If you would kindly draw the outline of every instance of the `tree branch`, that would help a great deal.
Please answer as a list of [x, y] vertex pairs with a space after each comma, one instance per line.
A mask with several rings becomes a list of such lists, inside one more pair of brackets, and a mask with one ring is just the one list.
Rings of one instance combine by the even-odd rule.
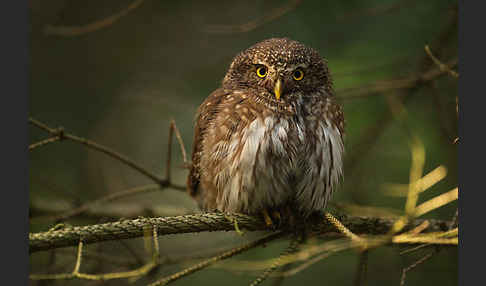
[[[74, 227], [29, 234], [29, 252], [31, 253], [39, 251], [71, 246], [76, 246], [81, 239], [86, 244], [114, 240], [142, 237], [146, 228], [158, 227], [158, 235], [163, 235], [212, 231], [231, 231], [235, 230], [234, 223], [223, 213], [204, 213], [198, 214], [168, 217], [148, 218], [141, 218], [94, 225]], [[382, 218], [354, 217], [342, 215], [337, 217], [348, 229], [357, 234], [386, 234], [396, 220]], [[241, 214], [230, 214], [238, 223], [239, 227], [248, 231], [269, 230], [262, 218]], [[335, 227], [323, 219], [311, 228], [312, 232], [322, 233], [335, 232]], [[428, 220], [431, 224], [424, 232], [442, 231], [448, 229], [448, 221], [434, 220]], [[412, 229], [423, 222], [423, 220], [416, 220], [411, 223], [404, 230]]]
[[161, 178], [156, 174], [150, 171], [144, 167], [140, 164], [134, 161], [126, 156], [111, 149], [107, 147], [90, 140], [71, 134], [64, 132], [64, 128], [52, 128], [41, 122], [31, 117], [29, 119], [29, 123], [49, 133], [54, 136], [58, 136], [60, 141], [64, 140], [64, 139], [73, 141], [84, 145], [89, 148], [96, 150], [105, 154], [125, 164], [134, 169], [140, 173], [151, 179], [162, 187], [166, 187], [170, 185], [169, 181]]
[[67, 36], [65, 37], [77, 36], [92, 32], [109, 26], [113, 24], [122, 17], [127, 15], [131, 11], [135, 9], [140, 6], [143, 2], [143, 0], [135, 0], [127, 7], [123, 10], [115, 14], [108, 17], [85, 25], [79, 26], [59, 26], [47, 25], [44, 29], [44, 33], [48, 35]]
[[448, 73], [456, 66], [458, 62], [457, 58], [450, 60], [441, 68], [437, 68], [435, 67], [421, 74], [408, 76], [402, 78], [377, 82], [369, 86], [348, 88], [337, 91], [340, 99], [345, 100], [357, 98], [374, 95], [381, 95], [384, 93], [394, 90], [409, 89], [417, 87], [424, 83], [430, 82]]
[[295, 9], [303, 0], [289, 0], [286, 4], [280, 7], [274, 9], [264, 16], [246, 23], [237, 25], [207, 25], [203, 27], [203, 31], [207, 33], [223, 34], [244, 33], [249, 32], [261, 26], [266, 23], [270, 22], [276, 19], [281, 17], [287, 13]]

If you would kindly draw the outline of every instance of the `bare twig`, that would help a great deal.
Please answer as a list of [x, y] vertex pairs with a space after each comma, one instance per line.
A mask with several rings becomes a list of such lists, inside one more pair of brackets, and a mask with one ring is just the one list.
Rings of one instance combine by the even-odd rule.
[[116, 159], [121, 162], [127, 165], [156, 182], [157, 183], [162, 186], [168, 186], [170, 182], [161, 178], [152, 172], [148, 170], [126, 156], [111, 149], [107, 147], [90, 140], [67, 133], [61, 128], [56, 129], [52, 128], [41, 122], [31, 117], [30, 117], [28, 122], [35, 126], [55, 136], [59, 136], [63, 139], [70, 140], [79, 143], [88, 147], [106, 154], [111, 157]]
[[81, 35], [95, 31], [110, 26], [122, 17], [126, 15], [131, 11], [135, 9], [140, 6], [143, 2], [143, 0], [134, 0], [130, 5], [123, 10], [115, 14], [101, 20], [93, 22], [89, 24], [82, 26], [59, 26], [47, 25], [44, 29], [44, 34], [49, 35], [66, 36], [68, 37]]
[[368, 256], [369, 250], [364, 250], [364, 251], [360, 253], [359, 258], [355, 279], [354, 285], [357, 286], [362, 286], [366, 285], [367, 268], [368, 262]]
[[[280, 274], [280, 277], [287, 277], [295, 275], [300, 272], [308, 268], [318, 262], [328, 257], [334, 253], [330, 251], [328, 252], [324, 252], [319, 255], [316, 256], [311, 259], [306, 260], [305, 263], [303, 263], [297, 267], [294, 268], [289, 270], [284, 271]], [[291, 264], [290, 263], [285, 266], [290, 266]]]
[[273, 272], [279, 267], [282, 265], [282, 260], [287, 256], [295, 252], [301, 242], [301, 239], [297, 237], [293, 237], [290, 241], [289, 245], [288, 246], [277, 258], [272, 264], [269, 268], [268, 268], [257, 278], [249, 285], [252, 286], [256, 286], [260, 284]]
[[91, 274], [81, 273], [80, 270], [82, 259], [83, 242], [81, 239], [78, 244], [77, 257], [74, 269], [71, 273], [51, 274], [32, 274], [28, 277], [33, 280], [50, 280], [71, 279], [75, 278], [89, 280], [96, 280], [101, 281], [114, 279], [118, 279], [142, 276], [148, 273], [153, 269], [159, 264], [159, 248], [157, 234], [157, 230], [155, 226], [152, 231], [153, 235], [153, 242], [154, 248], [151, 261], [139, 268], [131, 271], [100, 274]]
[[404, 250], [399, 253], [401, 255], [407, 254], [418, 250], [428, 246], [432, 246], [429, 244], [422, 244], [417, 246], [411, 247], [409, 248]]
[[[383, 94], [384, 93], [395, 90], [410, 89], [434, 80], [449, 72], [445, 70], [433, 68], [423, 73], [416, 75], [416, 74], [398, 79], [395, 79], [378, 82], [368, 86], [360, 87], [356, 87], [339, 90], [336, 93], [341, 100], [345, 100]], [[449, 61], [445, 64], [449, 69], [455, 67], [458, 61], [457, 58]]]
[[401, 278], [400, 285], [401, 286], [405, 285], [405, 281], [407, 272], [413, 269], [427, 260], [432, 257], [435, 253], [434, 252], [426, 255], [415, 262], [402, 270], [402, 274]]
[[166, 285], [176, 280], [195, 272], [200, 270], [212, 264], [231, 257], [255, 247], [274, 240], [280, 237], [285, 233], [282, 232], [277, 232], [266, 236], [257, 240], [236, 248], [230, 250], [219, 255], [194, 265], [181, 271], [163, 278], [154, 282], [149, 285], [150, 286]]
[[[143, 262], [139, 262], [129, 261], [124, 257], [120, 257], [102, 253], [98, 251], [84, 251], [84, 260], [98, 260], [102, 262], [110, 265], [114, 265], [118, 266], [127, 267], [135, 266], [137, 262], [137, 264], [143, 264]], [[72, 249], [59, 249], [50, 253], [56, 253], [61, 256], [72, 256]], [[99, 245], [102, 246], [102, 244]]]
[[38, 147], [43, 146], [50, 143], [56, 142], [61, 140], [61, 137], [59, 136], [52, 136], [54, 137], [47, 138], [38, 142], [34, 143], [29, 145], [28, 150], [30, 151]]
[[172, 142], [173, 134], [175, 131], [176, 138], [179, 144], [183, 158], [184, 168], [188, 168], [188, 164], [186, 152], [182, 138], [174, 120], [172, 119], [170, 120], [169, 133], [167, 154], [166, 173], [166, 180], [170, 182], [171, 180], [171, 170], [172, 148]]
[[262, 17], [243, 24], [235, 25], [206, 25], [202, 30], [208, 33], [226, 34], [237, 33], [243, 33], [251, 31], [266, 23], [270, 22], [278, 18], [295, 9], [303, 0], [290, 0], [283, 6], [279, 7], [272, 10], [266, 15]]
[[452, 77], [457, 78], [459, 77], [459, 74], [453, 70], [447, 65], [443, 63], [438, 59], [435, 57], [431, 51], [429, 46], [427, 45], [425, 45], [425, 50], [428, 55], [432, 60], [439, 68], [442, 71], [448, 72]]

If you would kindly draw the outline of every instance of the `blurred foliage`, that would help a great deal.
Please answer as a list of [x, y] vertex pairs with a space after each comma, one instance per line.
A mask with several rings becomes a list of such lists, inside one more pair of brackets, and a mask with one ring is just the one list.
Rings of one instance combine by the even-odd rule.
[[[31, 26], [31, 77], [30, 115], [54, 127], [63, 126], [69, 132], [94, 140], [126, 155], [161, 175], [164, 171], [169, 120], [175, 118], [188, 151], [191, 147], [193, 117], [197, 107], [211, 91], [219, 86], [232, 58], [238, 52], [261, 40], [272, 37], [289, 37], [313, 47], [328, 61], [335, 83], [336, 95], [342, 99], [347, 125], [346, 149], [349, 160], [345, 163], [345, 185], [333, 196], [333, 203], [364, 205], [402, 210], [406, 199], [387, 196], [381, 191], [383, 183], [408, 183], [411, 160], [406, 131], [390, 114], [386, 96], [397, 96], [406, 102], [407, 124], [423, 141], [426, 153], [425, 174], [443, 164], [447, 169], [447, 177], [420, 196], [420, 203], [457, 186], [457, 146], [451, 143], [457, 135], [456, 105], [457, 81], [446, 75], [416, 88], [345, 99], [347, 90], [385, 80], [416, 75], [435, 67], [423, 50], [427, 43], [443, 63], [457, 57], [457, 2], [440, 0], [426, 1], [404, 0], [332, 1], [304, 0], [291, 11], [248, 32], [214, 33], [207, 28], [217, 25], [238, 25], [267, 17], [270, 11], [288, 4], [289, 0], [203, 1], [146, 1], [107, 27], [81, 35], [65, 36], [46, 34], [46, 27], [86, 25], [120, 12], [131, 4], [132, 0], [77, 1], [57, 0], [46, 1], [30, 0]], [[70, 142], [57, 142], [30, 152], [30, 199], [60, 199], [81, 203], [111, 193], [152, 182], [135, 171], [104, 155]], [[282, 285], [309, 284], [352, 285], [358, 256], [349, 250], [324, 260], [293, 277], [285, 279]], [[457, 249], [444, 250], [407, 275], [407, 285], [457, 285]], [[161, 252], [168, 255], [187, 255], [248, 240], [257, 235], [241, 237], [231, 234], [212, 233], [160, 238]], [[395, 246], [371, 251], [368, 268], [368, 285], [398, 285], [402, 269], [417, 259], [418, 255], [400, 256]], [[179, 285], [202, 284], [220, 284], [247, 285], [253, 277], [212, 268], [175, 282]], [[195, 204], [185, 193], [167, 190], [130, 198], [125, 201], [198, 211]], [[276, 243], [254, 250], [232, 259], [257, 259], [275, 256], [283, 246]], [[89, 245], [89, 249], [133, 259], [129, 251], [118, 242]], [[32, 272], [46, 272], [50, 254], [40, 253], [31, 256]], [[458, 206], [457, 201], [427, 214], [430, 218], [450, 219]], [[177, 155], [172, 172], [174, 181], [183, 185], [186, 175], [180, 154], [174, 150]], [[164, 266], [156, 275], [138, 280], [142, 284], [175, 270], [178, 266]], [[141, 239], [127, 242], [142, 258], [147, 260]], [[114, 271], [109, 266], [94, 262], [84, 270], [93, 272]], [[74, 265], [74, 248], [71, 255], [60, 255], [56, 265]], [[30, 135], [32, 143], [47, 137], [32, 126]], [[47, 230], [52, 224], [33, 224], [30, 231]], [[378, 130], [368, 146], [362, 142], [371, 130]], [[72, 224], [97, 223], [92, 219], [69, 219]], [[112, 286], [128, 283], [120, 280], [105, 283]], [[84, 281], [69, 281], [70, 285], [85, 285]]]

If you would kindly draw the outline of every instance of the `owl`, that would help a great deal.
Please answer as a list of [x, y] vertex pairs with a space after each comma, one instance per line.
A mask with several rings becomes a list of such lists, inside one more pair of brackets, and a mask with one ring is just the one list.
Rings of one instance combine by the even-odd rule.
[[326, 61], [320, 57], [317, 51], [289, 38], [271, 38], [258, 43], [241, 52], [234, 58], [222, 82], [222, 86], [210, 94], [199, 107], [196, 115], [191, 166], [187, 181], [188, 192], [204, 211], [236, 212], [254, 215], [262, 215], [267, 225], [271, 226], [289, 216], [305, 218], [324, 209], [332, 193], [342, 181], [344, 148], [344, 118], [342, 109], [335, 99], [330, 73]]

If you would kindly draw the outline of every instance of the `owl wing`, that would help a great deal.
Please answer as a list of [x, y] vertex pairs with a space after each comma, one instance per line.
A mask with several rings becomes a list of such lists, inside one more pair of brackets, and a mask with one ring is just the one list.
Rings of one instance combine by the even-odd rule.
[[228, 93], [224, 89], [220, 88], [211, 93], [198, 108], [195, 119], [195, 125], [192, 154], [192, 163], [187, 181], [187, 185], [188, 191], [191, 196], [195, 196], [197, 195], [200, 178], [200, 160], [202, 148], [202, 143], [205, 132], [208, 126], [216, 116], [219, 110], [218, 106], [219, 106], [222, 100]]

